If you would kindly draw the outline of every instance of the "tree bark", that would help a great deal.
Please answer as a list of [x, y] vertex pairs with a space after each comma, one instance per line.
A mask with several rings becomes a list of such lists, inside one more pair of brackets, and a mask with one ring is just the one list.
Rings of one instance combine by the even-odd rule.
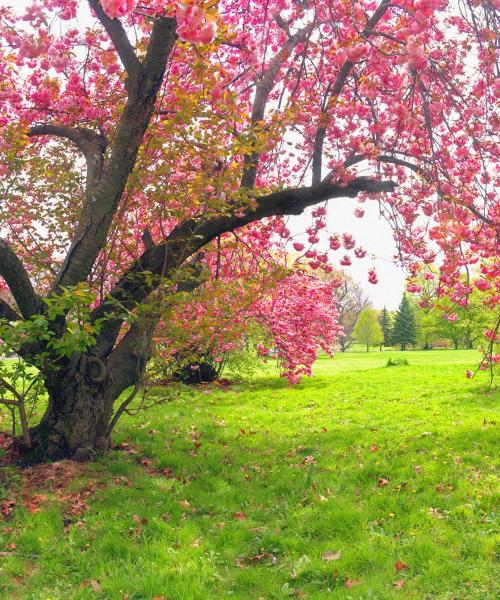
[[112, 416], [114, 399], [109, 392], [110, 384], [106, 366], [98, 357], [83, 354], [74, 357], [67, 366], [57, 371], [46, 379], [46, 384], [49, 400], [47, 409], [40, 423], [31, 430], [31, 448], [25, 449], [24, 464], [66, 458], [83, 461], [92, 459], [98, 454], [107, 451], [111, 444], [109, 426]]

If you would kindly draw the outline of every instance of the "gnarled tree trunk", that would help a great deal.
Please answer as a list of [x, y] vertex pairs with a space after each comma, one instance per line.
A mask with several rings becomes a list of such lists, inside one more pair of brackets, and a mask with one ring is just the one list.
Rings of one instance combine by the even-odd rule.
[[109, 449], [111, 442], [109, 426], [112, 417], [114, 400], [110, 385], [109, 376], [105, 363], [96, 356], [82, 354], [74, 357], [68, 366], [54, 372], [45, 379], [49, 398], [47, 409], [41, 421], [32, 431], [32, 443], [25, 456], [25, 462], [36, 462], [49, 459], [70, 458], [78, 460], [88, 460]]

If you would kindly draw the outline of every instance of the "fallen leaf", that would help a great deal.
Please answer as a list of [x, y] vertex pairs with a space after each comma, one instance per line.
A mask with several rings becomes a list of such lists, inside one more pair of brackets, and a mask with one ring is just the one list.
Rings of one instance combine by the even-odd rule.
[[232, 515], [233, 520], [234, 519], [239, 520], [244, 520], [248, 517], [247, 516], [244, 512], [237, 512]]
[[262, 562], [265, 558], [270, 558], [273, 563], [277, 561], [275, 561], [275, 556], [271, 553], [260, 553], [247, 559], [249, 563]]
[[12, 543], [7, 544], [7, 550], [12, 551], [16, 549], [17, 547], [16, 543], [14, 542], [10, 542]]
[[453, 490], [453, 486], [449, 484], [445, 485], [441, 483], [440, 483], [435, 488], [437, 492], [441, 494], [452, 491]]
[[408, 568], [408, 564], [407, 564], [403, 562], [399, 561], [394, 564], [394, 566], [397, 572], [398, 571], [404, 570]]
[[114, 447], [116, 448], [115, 449], [122, 451], [128, 454], [136, 454], [137, 450], [126, 443], [124, 442], [123, 442]]
[[148, 519], [144, 517], [142, 518], [139, 516], [135, 514], [132, 517], [133, 520], [137, 523], [143, 525], [147, 525], [148, 523]]
[[201, 538], [199, 538], [193, 541], [192, 546], [194, 548], [198, 548], [200, 546], [201, 542]]
[[394, 581], [393, 584], [394, 588], [397, 590], [401, 590], [403, 588], [405, 581], [404, 579], [399, 579], [401, 580]]
[[0, 512], [3, 516], [4, 518], [8, 518], [11, 514], [16, 504], [15, 500], [8, 499], [3, 501], [0, 507]]
[[250, 557], [244, 557], [242, 556], [238, 557], [235, 561], [236, 566], [240, 568], [245, 568], [251, 565], [251, 564], [260, 563], [266, 559], [270, 559], [272, 565], [277, 564], [277, 557], [272, 553], [264, 552]]
[[174, 476], [173, 470], [170, 468], [164, 468], [159, 471], [159, 474], [167, 478], [173, 478]]
[[390, 481], [384, 478], [379, 478], [377, 483], [378, 487], [384, 487], [388, 485], [389, 482]]
[[337, 550], [339, 551], [332, 551], [324, 552], [322, 556], [323, 560], [327, 561], [331, 561], [338, 560], [341, 558], [341, 550]]

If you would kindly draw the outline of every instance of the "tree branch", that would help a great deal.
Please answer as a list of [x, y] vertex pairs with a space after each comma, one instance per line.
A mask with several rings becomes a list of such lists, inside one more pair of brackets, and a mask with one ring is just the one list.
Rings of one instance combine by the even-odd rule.
[[86, 128], [71, 127], [49, 124], [34, 126], [28, 131], [28, 137], [45, 136], [52, 136], [61, 137], [69, 140], [74, 143], [83, 154], [86, 160], [87, 168], [87, 191], [96, 184], [101, 176], [105, 151], [107, 146], [107, 140], [103, 135]]
[[99, 349], [101, 355], [106, 356], [111, 352], [123, 322], [123, 315], [145, 299], [163, 281], [161, 277], [171, 277], [188, 258], [218, 236], [263, 218], [280, 215], [300, 215], [307, 207], [335, 197], [355, 197], [361, 192], [368, 192], [372, 193], [393, 191], [397, 185], [391, 181], [379, 181], [366, 177], [360, 177], [344, 185], [337, 185], [325, 182], [318, 186], [282, 190], [257, 198], [254, 206], [241, 215], [217, 216], [200, 223], [194, 219], [186, 221], [175, 228], [165, 242], [145, 251], [142, 255], [120, 279], [116, 284], [105, 301], [94, 311], [93, 319], [106, 318], [107, 322], [104, 327]]
[[[375, 158], [379, 162], [390, 163], [407, 168], [423, 178], [428, 183], [435, 183], [437, 188], [437, 194], [442, 197], [443, 195], [439, 188], [438, 182], [434, 182], [431, 174], [422, 167], [407, 160], [389, 155], [381, 155]], [[473, 205], [460, 205], [468, 210], [484, 223], [497, 230], [498, 228], [494, 221], [482, 213]], [[354, 155], [345, 161], [344, 165], [346, 168], [360, 162], [366, 158], [362, 155]]]
[[20, 259], [8, 244], [4, 240], [0, 239], [0, 274], [5, 280], [24, 318], [28, 318], [39, 311], [40, 307], [40, 300], [33, 287], [28, 274], [25, 269]]
[[[313, 27], [312, 22], [289, 37], [281, 50], [276, 54], [263, 74], [256, 88], [255, 97], [251, 117], [251, 125], [254, 126], [260, 121], [264, 120], [266, 106], [277, 76], [283, 64], [289, 57], [295, 47], [300, 43], [306, 40]], [[241, 182], [241, 187], [249, 189], [253, 188], [256, 179], [258, 163], [260, 155], [257, 151], [245, 156], [244, 166], [244, 170]], [[276, 19], [279, 25], [278, 17]]]
[[[97, 342], [98, 353], [104, 357], [109, 355], [116, 341], [123, 322], [120, 314], [124, 310], [130, 310], [134, 308], [125, 302], [130, 290], [127, 284], [126, 289], [114, 288], [115, 294], [113, 298], [113, 290], [109, 299], [110, 303], [105, 302], [94, 311], [93, 319], [107, 318]], [[191, 292], [204, 282], [202, 262], [204, 254], [200, 251], [192, 260], [186, 263], [175, 273], [171, 270], [170, 274], [174, 280], [171, 284], [176, 286], [176, 292], [181, 293]], [[158, 285], [160, 281], [157, 277], [157, 283], [148, 285], [139, 296], [143, 301]], [[126, 343], [127, 336], [137, 327], [143, 328], [147, 321], [143, 319], [142, 324], [138, 322], [133, 324], [131, 328], [122, 341]], [[169, 268], [169, 263], [165, 259], [167, 255], [163, 249], [164, 256], [162, 269], [156, 274], [162, 277], [164, 269]], [[143, 282], [143, 274], [139, 273], [140, 280], [133, 277], [132, 286], [134, 281], [142, 288]], [[135, 335], [142, 335], [141, 331], [136, 331]], [[137, 347], [137, 343], [133, 342], [132, 347]], [[158, 247], [152, 246], [148, 251]]]
[[142, 65], [136, 54], [134, 49], [128, 38], [126, 32], [118, 18], [110, 19], [104, 11], [99, 0], [88, 0], [89, 4], [111, 39], [119, 57], [125, 69], [131, 77], [141, 70]]
[[0, 298], [0, 319], [4, 319], [8, 321], [18, 321], [23, 319], [7, 302]]
[[[324, 142], [327, 132], [327, 124], [320, 123], [315, 138], [313, 146], [312, 169], [312, 185], [318, 185], [321, 180], [322, 170], [322, 158]], [[327, 104], [333, 98], [339, 96], [350, 73], [352, 68], [356, 63], [347, 59], [342, 66], [335, 81], [331, 87]], [[382, 0], [376, 10], [368, 20], [361, 34], [361, 37], [368, 37], [374, 34], [374, 29], [391, 5], [391, 0]], [[327, 118], [327, 107], [321, 111], [321, 119]]]
[[63, 286], [72, 286], [86, 279], [101, 249], [105, 245], [112, 220], [130, 174], [135, 166], [138, 151], [153, 114], [157, 96], [162, 83], [168, 59], [176, 41], [176, 25], [173, 19], [160, 18], [155, 20], [146, 57], [139, 73], [136, 77], [130, 77], [127, 87], [128, 97], [110, 149], [110, 156], [98, 182], [92, 189], [88, 190], [78, 225], [66, 258], [51, 290], [58, 291]]
[[[151, 339], [160, 319], [164, 302], [153, 294], [146, 302], [150, 305], [151, 311], [131, 325], [129, 330], [120, 341], [109, 357], [107, 367], [111, 382], [110, 403], [114, 401], [125, 389], [133, 385], [138, 386], [143, 378], [144, 370], [152, 352]], [[177, 292], [189, 293], [201, 285], [204, 281], [202, 261], [204, 255], [201, 251], [188, 263], [180, 269], [182, 278], [177, 285]], [[110, 350], [115, 341], [121, 326], [121, 322], [115, 321], [106, 323], [107, 329], [99, 339], [101, 347], [107, 344]], [[159, 303], [158, 310], [154, 307], [154, 302]]]

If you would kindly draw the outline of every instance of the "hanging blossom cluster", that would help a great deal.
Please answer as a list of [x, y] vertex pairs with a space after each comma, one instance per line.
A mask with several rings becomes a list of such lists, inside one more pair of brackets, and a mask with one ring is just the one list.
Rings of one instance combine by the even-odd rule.
[[217, 363], [225, 361], [225, 355], [245, 350], [249, 325], [253, 324], [259, 332], [255, 348], [246, 348], [250, 352], [257, 350], [259, 356], [267, 356], [272, 353], [278, 358], [282, 373], [291, 383], [298, 383], [303, 375], [312, 376], [312, 368], [320, 348], [330, 355], [342, 331], [338, 323], [338, 314], [333, 290], [335, 283], [327, 283], [310, 274], [295, 273], [271, 284], [263, 282], [249, 286], [241, 283], [229, 285], [223, 290], [216, 286], [209, 286], [206, 295], [179, 307], [175, 312], [175, 318], [164, 322], [159, 326], [157, 349], [164, 360], [174, 363], [181, 357], [189, 357], [189, 362], [206, 361]]
[[167, 363], [175, 365], [179, 358], [186, 358], [188, 363], [207, 361], [217, 364], [225, 361], [227, 356], [235, 352], [256, 352], [261, 356], [272, 354], [278, 359], [282, 374], [292, 383], [298, 383], [302, 375], [311, 376], [312, 368], [320, 349], [331, 354], [342, 330], [338, 323], [338, 310], [334, 291], [341, 283], [341, 277], [330, 277], [328, 282], [323, 280], [314, 273], [298, 258], [290, 265], [289, 256], [273, 244], [262, 229], [248, 228], [237, 241], [226, 235], [217, 249], [205, 254], [203, 263], [209, 274], [205, 284], [193, 295], [181, 295], [176, 305], [169, 309], [158, 330], [156, 347], [159, 354]]
[[155, 0], [138, 2], [138, 0], [102, 0], [102, 6], [108, 16], [112, 18], [123, 18], [131, 14], [140, 4], [140, 9], [150, 15], [175, 17], [178, 24], [178, 34], [182, 40], [197, 43], [206, 44], [212, 42], [215, 37], [217, 29], [213, 14], [209, 14], [200, 4], [188, 1], [184, 2], [179, 0]]

